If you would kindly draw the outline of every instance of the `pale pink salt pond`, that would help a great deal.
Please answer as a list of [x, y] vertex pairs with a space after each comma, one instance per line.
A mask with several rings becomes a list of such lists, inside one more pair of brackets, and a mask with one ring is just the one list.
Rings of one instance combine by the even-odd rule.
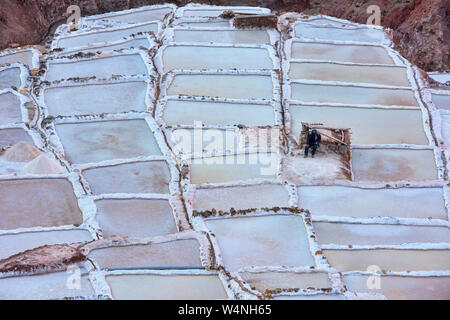
[[80, 225], [83, 221], [82, 215], [70, 182], [65, 179], [24, 179], [22, 180], [6, 180], [0, 181], [0, 214], [2, 218], [0, 221], [0, 230], [37, 227], [50, 227], [66, 225]]
[[10, 128], [8, 129], [0, 129], [0, 148], [3, 147], [11, 146], [19, 142], [24, 141], [31, 145], [34, 145], [34, 143], [30, 136], [24, 129], [20, 128]]
[[14, 94], [9, 92], [5, 92], [7, 93], [0, 94], [0, 125], [2, 125], [22, 122], [21, 105], [19, 98]]

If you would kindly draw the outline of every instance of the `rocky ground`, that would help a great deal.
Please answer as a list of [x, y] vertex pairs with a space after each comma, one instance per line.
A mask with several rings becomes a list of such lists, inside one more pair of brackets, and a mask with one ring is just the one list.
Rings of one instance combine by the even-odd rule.
[[393, 38], [397, 50], [406, 58], [421, 68], [426, 71], [448, 71], [450, 67], [450, 56], [449, 52], [450, 34], [449, 22], [450, 2], [445, 0], [212, 0], [208, 1], [202, 0], [193, 1], [183, 0], [3, 0], [0, 9], [0, 49], [16, 45], [36, 44], [42, 42], [54, 30], [55, 26], [65, 21], [65, 9], [72, 4], [79, 5], [82, 11], [82, 15], [89, 15], [167, 2], [173, 3], [180, 6], [192, 2], [217, 5], [239, 5], [262, 6], [281, 12], [291, 11], [304, 12], [308, 14], [323, 14], [350, 20], [364, 24], [369, 16], [366, 12], [367, 6], [375, 4], [381, 7], [381, 25], [394, 29]]

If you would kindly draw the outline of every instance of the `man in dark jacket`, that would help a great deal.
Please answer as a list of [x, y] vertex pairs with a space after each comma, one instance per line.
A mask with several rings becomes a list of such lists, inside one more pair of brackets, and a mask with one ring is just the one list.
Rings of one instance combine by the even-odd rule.
[[308, 155], [309, 148], [312, 148], [312, 152], [311, 152], [313, 159], [317, 149], [320, 145], [321, 140], [321, 136], [320, 134], [315, 127], [312, 127], [310, 132], [308, 134], [306, 144], [304, 157], [306, 158]]

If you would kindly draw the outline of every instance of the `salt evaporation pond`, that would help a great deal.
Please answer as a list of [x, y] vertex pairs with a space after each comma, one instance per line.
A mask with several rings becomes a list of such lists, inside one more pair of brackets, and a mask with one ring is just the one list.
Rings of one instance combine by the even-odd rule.
[[254, 75], [231, 75], [209, 74], [199, 74], [197, 75], [176, 75], [167, 92], [170, 96], [182, 95], [195, 96], [203, 96], [240, 99], [264, 99], [268, 100], [272, 99], [273, 89], [272, 79], [270, 76]]
[[216, 237], [223, 257], [225, 267], [232, 271], [237, 271], [242, 268], [248, 266], [314, 266], [314, 261], [310, 252], [307, 236], [304, 224], [301, 217], [295, 216], [265, 216], [261, 217], [245, 217], [207, 220], [206, 224]]
[[20, 68], [14, 67], [13, 68], [9, 68], [2, 71], [0, 71], [0, 90], [1, 90], [13, 87], [19, 88], [21, 86], [21, 82], [20, 75], [21, 77], [21, 72]]
[[289, 110], [292, 117], [291, 121], [292, 131], [295, 137], [299, 137], [301, 129], [301, 122], [312, 123], [322, 123], [327, 127], [347, 128], [351, 128], [351, 139], [353, 144], [406, 144], [427, 145], [428, 141], [423, 128], [422, 115], [421, 110], [389, 109], [363, 108], [341, 107], [311, 106], [290, 105]]
[[142, 23], [152, 21], [163, 20], [165, 16], [169, 13], [173, 12], [172, 8], [168, 7], [161, 7], [159, 8], [152, 8], [130, 12], [124, 11], [117, 13], [111, 13], [106, 16], [102, 17], [86, 17], [86, 21], [90, 22], [92, 21], [105, 20], [112, 21], [120, 23], [133, 23], [131, 24]]
[[162, 300], [198, 300], [227, 299], [228, 296], [218, 276], [214, 275], [168, 275], [146, 274], [135, 275], [129, 274], [127, 275], [108, 275], [106, 279], [111, 288], [113, 298], [117, 300], [151, 300], [155, 299]]
[[273, 64], [267, 49], [257, 48], [216, 47], [199, 46], [189, 45], [177, 45], [173, 46], [169, 46], [164, 50], [163, 59], [164, 71], [166, 72], [177, 69], [184, 70], [219, 69], [273, 69]]
[[96, 295], [86, 274], [82, 274], [80, 280], [80, 288], [67, 286], [69, 277], [75, 275], [65, 272], [55, 272], [40, 275], [24, 276], [18, 277], [0, 278], [0, 300], [48, 300], [92, 296]]
[[165, 194], [169, 193], [170, 173], [166, 161], [149, 161], [147, 162], [140, 162], [100, 167], [83, 170], [83, 174], [87, 180], [91, 189], [94, 194], [132, 193], [144, 193]]
[[89, 253], [88, 257], [95, 260], [102, 269], [121, 268], [131, 268], [153, 267], [157, 268], [162, 267], [197, 267], [201, 266], [199, 243], [195, 240], [187, 239], [189, 240], [177, 240], [160, 243], [153, 243], [146, 245], [111, 246], [106, 248], [95, 249]]
[[372, 88], [349, 86], [322, 85], [294, 83], [291, 86], [292, 91], [291, 95], [292, 99], [306, 102], [335, 103], [371, 105], [400, 106], [418, 106], [413, 91], [408, 89], [394, 89]]
[[192, 184], [212, 183], [218, 183], [234, 181], [257, 179], [274, 179], [278, 171], [279, 157], [276, 153], [261, 153], [252, 155], [244, 154], [205, 158], [192, 160], [190, 166], [191, 170], [190, 175], [190, 180]]
[[352, 162], [354, 177], [356, 181], [399, 181], [403, 180], [412, 181], [420, 181], [435, 180], [438, 178], [436, 165], [433, 150], [419, 150], [397, 149], [353, 149], [352, 154]]
[[432, 100], [434, 105], [439, 109], [450, 110], [450, 95], [446, 95], [432, 94]]
[[45, 178], [40, 179], [0, 180], [0, 215], [3, 217], [0, 220], [0, 230], [8, 230], [20, 228], [43, 227], [50, 227], [66, 225], [80, 225], [83, 221], [82, 214], [78, 206], [77, 201], [71, 184], [67, 179]]
[[367, 28], [363, 27], [359, 28], [346, 29], [342, 28], [336, 28], [313, 26], [299, 23], [295, 27], [295, 32], [297, 37], [313, 39], [317, 40], [340, 41], [347, 41], [367, 43], [382, 43], [386, 38], [382, 30]]
[[114, 75], [130, 76], [135, 75], [148, 75], [148, 71], [140, 54], [130, 54], [128, 55], [121, 55], [109, 57], [105, 57], [87, 60], [68, 62], [57, 62], [54, 60], [50, 63], [46, 77], [46, 81], [52, 81], [71, 78], [81, 78], [94, 76], [97, 78], [109, 78]]
[[411, 85], [408, 79], [406, 67], [394, 66], [373, 66], [347, 65], [332, 63], [313, 63], [307, 62], [299, 63], [295, 62], [290, 64], [289, 75], [291, 79], [302, 79], [328, 81], [337, 81], [351, 83], [366, 83], [395, 86], [409, 87]]
[[232, 208], [237, 209], [267, 208], [280, 207], [289, 207], [289, 196], [286, 187], [282, 185], [272, 184], [260, 184], [258, 185], [212, 188], [196, 189], [193, 204], [194, 202], [194, 210], [200, 211], [213, 210], [211, 209], [228, 211]]
[[382, 270], [393, 272], [414, 271], [450, 270], [450, 250], [409, 250], [387, 249], [372, 249], [370, 250], [323, 250], [325, 256], [331, 266], [343, 272], [350, 271], [366, 271], [369, 266], [377, 266]]
[[111, 45], [93, 45], [88, 47], [84, 49], [79, 49], [63, 51], [60, 55], [69, 55], [75, 53], [99, 53], [107, 51], [122, 50], [135, 48], [136, 49], [143, 49], [148, 50], [150, 47], [150, 43], [147, 38], [135, 39], [133, 39], [117, 42]]
[[105, 199], [96, 201], [97, 211], [96, 218], [102, 231], [104, 237], [120, 236], [125, 237], [151, 237], [165, 235], [178, 232], [175, 222], [173, 212], [168, 200], [156, 199]]
[[145, 120], [125, 120], [121, 121], [103, 121], [76, 123], [66, 123], [56, 125], [56, 130], [63, 145], [66, 158], [73, 163], [82, 163], [99, 162], [107, 160], [132, 158], [141, 156], [160, 155], [161, 152], [153, 135]]
[[292, 288], [305, 289], [315, 288], [316, 289], [323, 289], [333, 287], [327, 273], [317, 272], [304, 273], [286, 272], [244, 272], [239, 274], [250, 286], [263, 293], [267, 290], [275, 290], [279, 288], [286, 289]]
[[273, 107], [269, 105], [243, 104], [233, 103], [206, 102], [194, 101], [169, 100], [164, 107], [163, 119], [167, 126], [186, 125], [194, 125], [194, 122], [200, 121], [205, 125], [211, 125], [224, 126], [241, 124], [247, 126], [269, 126], [275, 124], [275, 115]]
[[55, 116], [59, 115], [64, 116], [111, 113], [117, 113], [131, 111], [146, 111], [147, 107], [145, 103], [145, 99], [147, 90], [147, 83], [143, 81], [131, 81], [133, 82], [113, 83], [69, 86], [53, 87], [44, 89], [44, 98], [50, 115]]
[[185, 9], [182, 14], [186, 17], [217, 17], [223, 13], [225, 11], [231, 10], [237, 13], [258, 14], [264, 14], [265, 10], [264, 9], [256, 8], [241, 8], [225, 7], [222, 9], [202, 9], [198, 8], [194, 9]]
[[[416, 277], [394, 276], [388, 276], [384, 275], [378, 278], [374, 279], [366, 275], [350, 274], [346, 274], [343, 279], [344, 284], [347, 288], [350, 291], [362, 293], [374, 293], [384, 295], [387, 299], [396, 300], [450, 300], [450, 277]], [[380, 285], [379, 289], [369, 289], [366, 283], [370, 283], [379, 281]]]
[[174, 145], [173, 149], [179, 153], [188, 154], [197, 153], [214, 153], [231, 152], [238, 148], [239, 148], [239, 136], [237, 131], [233, 129], [229, 129], [225, 130], [221, 129], [175, 129], [172, 134], [172, 138]]
[[420, 241], [422, 243], [446, 243], [450, 242], [450, 231], [448, 227], [417, 226], [395, 225], [369, 224], [357, 224], [314, 222], [313, 224], [319, 244], [358, 245], [398, 245], [406, 243], [416, 243]]
[[0, 259], [4, 259], [21, 252], [45, 245], [62, 244], [69, 244], [81, 242], [87, 242], [92, 240], [92, 236], [90, 232], [86, 230], [76, 229], [69, 230], [59, 230], [35, 232], [27, 232], [15, 234], [8, 234], [0, 235]]
[[0, 129], [0, 147], [4, 147], [13, 145], [19, 142], [24, 141], [31, 145], [34, 145], [34, 143], [30, 136], [24, 129], [20, 128], [9, 128], [7, 129]]
[[313, 43], [307, 42], [298, 42], [296, 41], [292, 43], [291, 56], [295, 59], [305, 59], [343, 62], [367, 64], [394, 64], [394, 61], [383, 47], [379, 46], [348, 45], [338, 44]]
[[273, 297], [273, 300], [347, 300], [347, 299], [344, 295], [334, 294], [318, 294], [314, 295], [278, 295]]
[[270, 44], [270, 38], [267, 31], [261, 30], [190, 30], [180, 30], [176, 29], [174, 32], [174, 42], [195, 42], [218, 43], [241, 44]]
[[215, 28], [230, 28], [231, 26], [230, 22], [228, 21], [217, 21], [197, 22], [193, 22], [187, 21], [177, 25], [177, 27], [184, 28], [196, 28], [194, 29], [203, 28], [208, 28], [206, 29]]
[[312, 216], [337, 216], [361, 218], [382, 217], [420, 218], [425, 219], [429, 217], [437, 219], [447, 220], [447, 214], [445, 209], [443, 188], [409, 188], [387, 189], [368, 189], [332, 186], [306, 186], [298, 188], [298, 194], [300, 207], [307, 208], [311, 211]]
[[83, 47], [98, 43], [110, 42], [117, 41], [136, 33], [152, 32], [157, 35], [158, 29], [158, 23], [148, 23], [142, 25], [124, 28], [117, 28], [109, 30], [91, 32], [68, 36], [59, 38], [56, 42], [55, 46], [61, 48], [68, 49], [76, 47]]
[[0, 125], [4, 125], [9, 124], [22, 122], [21, 103], [18, 97], [14, 94], [10, 92], [7, 92], [0, 94]]
[[8, 53], [5, 55], [0, 56], [0, 65], [4, 64], [21, 63], [29, 67], [30, 69], [33, 68], [33, 51], [29, 50], [24, 50], [26, 51], [17, 51], [12, 53]]
[[441, 121], [441, 123], [442, 129], [441, 129], [444, 140], [447, 144], [450, 144], [450, 114], [441, 114], [442, 123]]

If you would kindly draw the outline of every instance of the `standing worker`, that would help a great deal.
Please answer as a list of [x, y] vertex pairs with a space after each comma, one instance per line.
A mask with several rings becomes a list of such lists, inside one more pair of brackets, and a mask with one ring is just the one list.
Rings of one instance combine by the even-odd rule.
[[308, 155], [309, 148], [312, 148], [312, 158], [314, 158], [315, 153], [317, 149], [320, 145], [321, 140], [321, 136], [319, 132], [317, 131], [316, 127], [312, 127], [308, 134], [306, 144], [304, 156], [306, 158]]

